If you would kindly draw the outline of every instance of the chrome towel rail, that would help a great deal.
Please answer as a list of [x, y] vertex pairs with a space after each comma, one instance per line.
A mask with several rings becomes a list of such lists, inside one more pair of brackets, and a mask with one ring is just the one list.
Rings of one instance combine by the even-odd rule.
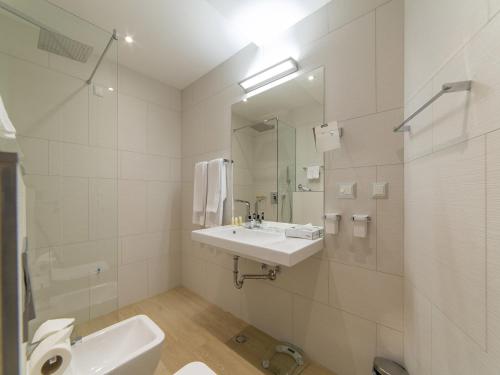
[[470, 91], [472, 87], [472, 81], [461, 81], [459, 82], [445, 83], [440, 91], [429, 100], [425, 103], [416, 111], [401, 123], [398, 127], [394, 128], [393, 132], [409, 131], [410, 127], [405, 125], [419, 114], [439, 98], [443, 95], [448, 93], [466, 91]]

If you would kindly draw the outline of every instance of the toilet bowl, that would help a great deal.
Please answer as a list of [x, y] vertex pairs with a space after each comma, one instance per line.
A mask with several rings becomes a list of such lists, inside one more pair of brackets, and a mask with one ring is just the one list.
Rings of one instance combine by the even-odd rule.
[[105, 374], [122, 375], [153, 375], [160, 359], [162, 344], [164, 340], [164, 332], [148, 317], [144, 315], [138, 315], [108, 327], [83, 338], [81, 342], [72, 346], [72, 362], [63, 375], [101, 375]]
[[216, 373], [211, 370], [208, 366], [201, 362], [192, 362], [185, 366], [174, 374], [175, 375], [216, 375]]

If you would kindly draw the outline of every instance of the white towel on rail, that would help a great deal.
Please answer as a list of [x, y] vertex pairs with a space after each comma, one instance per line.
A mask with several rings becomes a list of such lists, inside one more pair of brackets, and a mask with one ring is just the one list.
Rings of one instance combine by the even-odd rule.
[[315, 180], [320, 178], [320, 166], [310, 166], [308, 167], [307, 168], [307, 179], [310, 180]]
[[224, 202], [227, 196], [227, 177], [224, 159], [215, 159], [208, 162], [208, 181], [207, 194], [206, 217], [205, 226], [209, 227], [220, 226], [223, 222]]
[[195, 165], [194, 177], [193, 198], [193, 224], [201, 225], [205, 225], [205, 217], [207, 193], [207, 170], [208, 164], [205, 160]]
[[0, 97], [0, 138], [15, 139], [16, 137], [16, 130], [13, 125], [8, 115], [1, 96]]

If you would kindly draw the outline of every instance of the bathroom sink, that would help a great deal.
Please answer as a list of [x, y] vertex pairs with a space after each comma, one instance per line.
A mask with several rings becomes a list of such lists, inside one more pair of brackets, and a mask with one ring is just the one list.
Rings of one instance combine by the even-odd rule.
[[196, 230], [192, 232], [192, 240], [226, 250], [228, 253], [257, 261], [271, 265], [279, 265], [291, 267], [320, 251], [323, 247], [323, 239], [311, 240], [285, 237], [285, 229], [291, 225], [276, 223], [276, 226], [267, 224], [265, 229], [249, 229], [239, 226], [225, 226]]

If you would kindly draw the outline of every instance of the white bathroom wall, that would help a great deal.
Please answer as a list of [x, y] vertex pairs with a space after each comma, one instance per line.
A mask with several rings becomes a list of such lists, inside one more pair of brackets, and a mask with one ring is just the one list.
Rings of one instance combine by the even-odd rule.
[[500, 113], [498, 109], [500, 73], [500, 22], [498, 1], [478, 0], [447, 1], [407, 0], [405, 15], [405, 112], [409, 114], [447, 82], [473, 80], [472, 92], [451, 94], [441, 98], [411, 123], [412, 130], [405, 138], [405, 362], [411, 374], [427, 375], [498, 374], [500, 370], [500, 293], [498, 271], [500, 249], [499, 244], [499, 175]]
[[180, 284], [181, 276], [181, 142], [181, 99], [179, 91], [120, 66], [118, 77], [119, 90], [118, 101], [118, 151], [119, 155], [118, 206], [118, 230], [120, 241], [120, 256], [118, 274], [119, 305], [123, 306], [163, 292]]
[[[183, 115], [182, 138], [182, 284], [224, 309], [238, 316], [277, 338], [298, 344], [312, 358], [341, 375], [370, 373], [374, 356], [381, 355], [403, 361], [403, 280], [402, 276], [403, 212], [403, 138], [391, 131], [402, 119], [403, 93], [403, 0], [383, 1], [359, 0], [333, 2], [294, 27], [279, 42], [260, 49], [250, 45], [184, 90], [182, 94]], [[325, 154], [326, 169], [325, 203], [327, 210], [343, 210], [341, 235], [327, 238], [325, 251], [292, 268], [284, 268], [276, 282], [249, 281], [239, 292], [232, 286], [232, 259], [217, 249], [195, 243], [190, 238], [191, 230], [197, 228], [191, 224], [193, 166], [196, 161], [231, 156], [231, 105], [242, 96], [237, 82], [252, 73], [283, 58], [287, 54], [296, 57], [305, 72], [325, 65], [326, 121], [339, 120], [345, 131], [342, 150]], [[353, 239], [350, 214], [370, 213], [372, 220], [367, 239]], [[356, 200], [336, 200], [336, 183], [357, 180], [358, 193]], [[388, 199], [376, 200], [371, 198], [371, 184], [376, 181], [389, 182]], [[259, 271], [261, 265], [250, 261], [242, 261], [243, 272]]]
[[[38, 29], [3, 13], [0, 17], [0, 35], [11, 35], [0, 39], [0, 93], [18, 133], [19, 144], [24, 155], [23, 162], [28, 199], [28, 222], [30, 257], [38, 318], [35, 327], [40, 321], [59, 316], [76, 316], [80, 322], [114, 310], [118, 307], [164, 291], [180, 283], [180, 179], [181, 105], [180, 92], [129, 70], [116, 65], [117, 45], [112, 45], [93, 82], [104, 89], [102, 97], [94, 95], [93, 88], [85, 83], [96, 59], [94, 55], [86, 65], [37, 50]], [[110, 36], [102, 32], [104, 42]]]

